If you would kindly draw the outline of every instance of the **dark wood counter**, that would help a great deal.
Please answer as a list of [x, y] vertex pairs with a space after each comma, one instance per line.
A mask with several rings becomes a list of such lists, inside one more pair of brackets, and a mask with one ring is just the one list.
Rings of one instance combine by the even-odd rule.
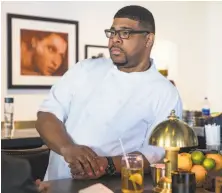
[[[48, 192], [46, 193], [78, 193], [78, 191], [92, 185], [97, 183], [101, 183], [110, 189], [115, 193], [121, 193], [121, 180], [120, 176], [117, 176], [113, 177], [103, 177], [98, 180], [79, 180], [67, 179], [59, 180], [49, 181], [50, 187]], [[145, 187], [144, 193], [152, 193], [152, 188], [153, 188], [152, 184], [152, 180], [150, 176], [148, 175], [146, 175], [144, 179], [145, 185], [144, 183]], [[197, 189], [196, 193], [203, 193], [208, 192], [201, 189]]]
[[[116, 193], [121, 193], [121, 180], [120, 176], [115, 176], [111, 177], [105, 176], [107, 177], [103, 177], [97, 180], [81, 180], [65, 179], [61, 180], [49, 181], [50, 185], [50, 189], [48, 193], [78, 193], [78, 191], [82, 189], [97, 183], [101, 183]], [[152, 188], [152, 184], [151, 177], [149, 176], [145, 176], [145, 189], [144, 193], [151, 193]]]

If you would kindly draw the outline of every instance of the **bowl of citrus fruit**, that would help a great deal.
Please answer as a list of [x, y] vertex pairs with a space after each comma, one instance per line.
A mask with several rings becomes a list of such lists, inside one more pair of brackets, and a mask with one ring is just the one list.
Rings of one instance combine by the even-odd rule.
[[178, 169], [182, 171], [187, 171], [195, 173], [196, 185], [198, 187], [202, 187], [206, 180], [208, 174], [212, 172], [217, 172], [222, 174], [222, 155], [218, 153], [206, 153], [197, 150], [190, 153], [182, 153], [178, 154]]

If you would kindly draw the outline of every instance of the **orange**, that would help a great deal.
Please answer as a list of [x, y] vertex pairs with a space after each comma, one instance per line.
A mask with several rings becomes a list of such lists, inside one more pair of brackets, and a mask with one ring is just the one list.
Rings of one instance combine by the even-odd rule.
[[183, 156], [187, 156], [191, 158], [191, 154], [187, 153], [183, 152], [185, 153], [180, 153], [179, 155]]
[[198, 187], [203, 184], [206, 178], [207, 172], [205, 168], [201, 165], [195, 165], [191, 168], [191, 172], [195, 173], [195, 177], [197, 186]]
[[192, 167], [192, 163], [191, 156], [189, 153], [182, 153], [178, 154], [178, 169], [181, 170], [186, 171], [190, 171]]

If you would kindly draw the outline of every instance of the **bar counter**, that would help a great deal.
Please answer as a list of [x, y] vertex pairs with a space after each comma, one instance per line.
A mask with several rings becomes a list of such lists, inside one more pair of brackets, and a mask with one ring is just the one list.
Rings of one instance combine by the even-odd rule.
[[35, 128], [30, 128], [26, 129], [16, 129], [13, 131], [12, 138], [9, 139], [5, 138], [4, 137], [4, 130], [1, 130], [1, 148], [4, 149], [28, 149], [40, 147], [45, 144], [44, 143], [40, 137], [39, 134]]
[[[39, 134], [35, 128], [27, 128], [25, 129], [15, 129], [13, 132], [12, 138], [10, 139], [6, 139], [2, 136], [4, 136], [4, 132], [5, 131], [1, 130], [1, 141], [2, 149], [29, 149], [39, 147], [43, 145], [44, 145], [44, 143], [40, 137]], [[194, 128], [195, 131], [198, 136], [199, 145], [198, 148], [201, 149], [205, 149], [206, 147], [205, 142], [206, 144], [205, 139], [203, 135], [203, 128]]]
[[[48, 192], [46, 193], [78, 193], [79, 191], [80, 190], [90, 186], [97, 183], [100, 183], [104, 185], [110, 189], [115, 193], [121, 193], [121, 180], [120, 176], [114, 176], [110, 177], [106, 176], [107, 177], [103, 177], [97, 180], [82, 180], [64, 179], [60, 180], [48, 181], [50, 186]], [[152, 193], [152, 188], [153, 188], [152, 184], [152, 180], [150, 175], [145, 175], [144, 180], [144, 193]], [[197, 188], [196, 193], [207, 193], [209, 192], [202, 189], [198, 189]]]

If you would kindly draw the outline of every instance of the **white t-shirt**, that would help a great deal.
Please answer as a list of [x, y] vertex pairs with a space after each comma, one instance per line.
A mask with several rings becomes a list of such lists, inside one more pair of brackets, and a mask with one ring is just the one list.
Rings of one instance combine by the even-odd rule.
[[[65, 128], [76, 144], [85, 145], [89, 147], [100, 156], [113, 156], [122, 155], [122, 151], [119, 140], [121, 139], [127, 153], [135, 151], [139, 151], [144, 154], [150, 163], [158, 162], [164, 155], [164, 149], [148, 145], [148, 140], [155, 126], [162, 121], [166, 120], [172, 109], [176, 111], [177, 116], [182, 117], [182, 103], [176, 87], [156, 70], [153, 60], [151, 59], [151, 66], [146, 72], [138, 72], [126, 73], [118, 70], [111, 59], [98, 58], [100, 59], [88, 59], [80, 62], [72, 66], [68, 71], [52, 88], [47, 98], [40, 107], [39, 111], [48, 112], [52, 113], [65, 124]], [[52, 151], [51, 150], [48, 168], [46, 173], [45, 180], [49, 180], [67, 178], [71, 177], [70, 170], [63, 157]]]

